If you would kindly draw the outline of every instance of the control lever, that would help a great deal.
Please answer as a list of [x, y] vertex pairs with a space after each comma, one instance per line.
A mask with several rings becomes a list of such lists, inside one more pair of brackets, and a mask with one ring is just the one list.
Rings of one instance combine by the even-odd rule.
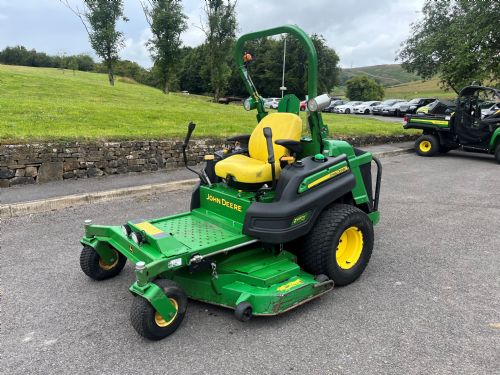
[[190, 122], [188, 126], [188, 132], [187, 132], [185, 140], [183, 144], [183, 149], [187, 149], [188, 144], [192, 134], [195, 129], [196, 125], [195, 123], [191, 122]]
[[275, 162], [275, 158], [273, 145], [272, 136], [272, 132], [271, 128], [267, 127], [266, 126], [263, 130], [264, 137], [266, 138], [267, 147], [268, 153], [268, 163], [271, 164], [272, 172], [272, 189], [274, 189], [276, 184], [276, 177]]
[[200, 173], [188, 166], [188, 161], [186, 151], [188, 147], [189, 143], [189, 141], [194, 130], [195, 130], [196, 124], [192, 122], [190, 122], [188, 126], [188, 130], [183, 144], [182, 146], [183, 160], [185, 164], [186, 169], [196, 174], [204, 184], [206, 184], [210, 186], [212, 185], [206, 174], [207, 173]]

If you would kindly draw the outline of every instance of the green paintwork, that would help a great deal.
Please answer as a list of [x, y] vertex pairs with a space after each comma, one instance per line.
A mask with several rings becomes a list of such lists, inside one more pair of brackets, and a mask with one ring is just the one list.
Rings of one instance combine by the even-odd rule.
[[348, 165], [356, 179], [356, 185], [352, 192], [354, 200], [357, 205], [360, 205], [369, 203], [369, 198], [359, 166], [372, 162], [372, 153], [365, 153], [359, 156], [356, 156], [353, 148], [348, 142], [336, 140], [324, 140], [324, 152], [329, 156], [338, 156], [345, 154], [348, 160]]
[[408, 123], [413, 125], [416, 124], [432, 125], [443, 128], [449, 128], [450, 124], [449, 125], [449, 121], [444, 118], [440, 119], [427, 119], [420, 117], [410, 117]]
[[[243, 35], [237, 40], [234, 53], [234, 58], [241, 77], [250, 96], [256, 102], [257, 116], [258, 123], [267, 115], [264, 105], [263, 99], [258, 92], [243, 61], [243, 55], [245, 51], [245, 43], [249, 41], [253, 40], [286, 33], [292, 35], [297, 38], [304, 48], [308, 58], [308, 98], [315, 98], [318, 94], [317, 90], [318, 72], [318, 59], [316, 50], [312, 41], [308, 34], [295, 25], [286, 25], [278, 27], [251, 33]], [[307, 111], [307, 119], [311, 135], [311, 137], [300, 157], [317, 154], [322, 152], [322, 138], [328, 136], [328, 128], [323, 122], [321, 112], [311, 112]], [[288, 112], [295, 113], [293, 110]]]
[[[305, 178], [299, 186], [298, 192], [303, 193], [311, 189], [321, 185], [323, 183], [335, 177], [337, 172], [343, 168], [344, 168], [346, 173], [349, 170], [347, 166], [347, 162], [345, 161], [340, 163], [339, 163], [328, 168], [322, 170]], [[321, 153], [316, 156], [321, 156], [324, 160], [324, 157]], [[318, 183], [311, 187], [308, 185]], [[321, 181], [319, 184], [317, 181]]]
[[149, 283], [141, 288], [137, 282], [131, 285], [130, 290], [134, 294], [142, 297], [148, 300], [155, 309], [165, 320], [169, 320], [173, 318], [177, 312], [175, 307], [160, 287], [153, 283]]
[[489, 145], [490, 152], [494, 152], [496, 148], [497, 145], [500, 144], [500, 128], [497, 128], [493, 133], [493, 134], [490, 140]]
[[186, 268], [171, 274], [171, 278], [182, 286], [188, 295], [192, 299], [234, 308], [241, 302], [249, 302], [252, 306], [254, 315], [275, 315], [281, 313], [302, 303], [309, 299], [319, 296], [332, 288], [332, 283], [320, 284], [314, 280], [313, 276], [301, 270], [292, 254], [285, 251], [274, 255], [272, 251], [258, 247], [225, 256], [220, 256], [214, 259], [217, 265], [216, 270], [216, 276], [209, 270], [190, 274]]
[[375, 211], [368, 214], [369, 219], [372, 221], [373, 225], [375, 225], [379, 223], [380, 219], [380, 213], [379, 211]]
[[280, 101], [278, 105], [278, 112], [285, 113], [293, 113], [299, 115], [300, 111], [300, 100], [293, 94], [288, 94], [283, 97]]
[[[145, 240], [139, 244], [135, 243], [120, 226], [87, 225], [81, 243], [93, 247], [104, 260], [111, 264], [116, 255], [114, 248], [133, 263], [144, 262], [146, 266], [136, 270], [136, 281], [130, 288], [131, 292], [148, 300], [165, 319], [175, 316], [175, 308], [159, 287], [151, 281], [159, 277], [171, 279], [180, 284], [189, 298], [233, 308], [242, 302], [250, 302], [254, 315], [275, 315], [286, 311], [319, 296], [333, 288], [332, 281], [318, 283], [312, 275], [301, 270], [293, 254], [278, 247], [258, 246], [256, 241], [242, 233], [246, 211], [256, 199], [256, 193], [236, 190], [220, 182], [210, 186], [200, 186], [200, 207], [189, 212], [151, 220], [134, 220], [126, 223], [133, 232], [140, 233]], [[307, 111], [307, 118], [311, 136], [301, 138], [303, 150], [299, 157], [314, 156], [319, 160], [346, 154], [347, 160], [306, 178], [299, 189], [299, 193], [305, 192], [311, 183], [347, 167], [356, 177], [356, 185], [352, 192], [353, 198], [357, 205], [370, 203], [359, 166], [372, 162], [372, 156], [368, 153], [356, 157], [352, 146], [346, 142], [327, 139], [329, 129], [324, 125], [320, 112]], [[251, 107], [258, 110], [258, 122], [266, 115], [263, 100], [258, 93], [243, 62], [243, 50], [245, 42], [255, 39], [283, 33], [293, 34], [305, 48], [308, 59], [308, 97], [317, 97], [317, 55], [312, 41], [307, 34], [296, 26], [289, 25], [244, 35], [236, 42], [235, 59], [246, 87], [250, 94]], [[278, 106], [278, 112], [299, 113], [300, 101], [295, 95], [286, 95]], [[291, 225], [298, 225], [310, 218], [311, 212], [305, 212], [293, 218]], [[273, 202], [275, 193], [270, 191], [260, 195], [259, 203]], [[375, 225], [379, 220], [379, 212], [367, 214]], [[199, 270], [190, 269], [190, 263], [196, 259]]]
[[245, 42], [281, 34], [290, 34], [296, 37], [303, 46], [308, 57], [308, 91], [309, 97], [317, 97], [318, 60], [316, 50], [310, 36], [296, 25], [283, 25], [283, 26], [250, 33], [242, 35], [237, 41], [234, 52], [234, 56], [237, 66], [246, 88], [251, 97], [255, 98], [258, 102], [259, 121], [267, 114], [264, 108], [264, 104], [261, 98], [252, 82], [244, 63], [243, 59], [243, 55], [245, 51]]
[[314, 154], [314, 159], [318, 161], [321, 161], [325, 159], [325, 156], [322, 154], [316, 154], [315, 156]]
[[[144, 269], [135, 271], [137, 280], [130, 288], [131, 292], [147, 299], [163, 317], [173, 316], [173, 306], [160, 289], [150, 281], [159, 276], [168, 278], [179, 282], [190, 298], [196, 299], [233, 308], [242, 301], [251, 301], [255, 314], [271, 315], [283, 312], [332, 288], [331, 284], [319, 285], [311, 275], [300, 270], [293, 255], [285, 251], [275, 255], [273, 251], [257, 247], [252, 250], [235, 250], [234, 253], [213, 255], [217, 265], [216, 276], [209, 270], [192, 273], [186, 267], [193, 256], [211, 254], [220, 250], [251, 242], [252, 238], [242, 234], [242, 226], [246, 210], [255, 198], [255, 193], [238, 191], [221, 184], [215, 184], [210, 187], [204, 186], [200, 188], [201, 207], [190, 212], [152, 220], [134, 220], [127, 223], [134, 232], [140, 232], [147, 240], [139, 246], [126, 236], [121, 226], [106, 226], [90, 225], [86, 226], [86, 233], [81, 242], [93, 247], [103, 258], [113, 252], [110, 248], [115, 248], [133, 262], [145, 261]], [[268, 193], [262, 197], [262, 201], [272, 201], [274, 193]], [[145, 222], [154, 225], [152, 229], [143, 230]], [[278, 289], [291, 284], [291, 288], [283, 291]]]

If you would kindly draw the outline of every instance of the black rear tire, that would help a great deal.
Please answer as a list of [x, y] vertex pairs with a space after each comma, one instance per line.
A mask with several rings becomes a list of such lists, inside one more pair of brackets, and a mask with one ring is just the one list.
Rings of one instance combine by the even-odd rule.
[[134, 328], [141, 336], [154, 341], [160, 340], [174, 333], [183, 321], [187, 308], [187, 296], [181, 287], [176, 283], [170, 280], [164, 279], [158, 279], [153, 282], [164, 290], [165, 295], [177, 306], [177, 314], [168, 322], [159, 315], [153, 306], [144, 298], [140, 296], [135, 296], [132, 306], [130, 315], [131, 323]]
[[496, 147], [495, 152], [495, 158], [498, 164], [499, 163], [500, 165], [500, 145], [499, 143]]
[[[366, 213], [351, 205], [341, 204], [335, 204], [324, 210], [319, 217], [313, 229], [303, 238], [301, 250], [298, 255], [300, 265], [307, 271], [315, 275], [324, 274], [338, 286], [343, 286], [352, 283], [362, 274], [368, 263], [372, 254], [374, 238], [373, 225]], [[352, 257], [344, 258], [341, 252], [345, 252], [350, 241], [351, 234], [346, 233], [352, 233], [354, 237], [355, 253]]]
[[84, 246], [80, 255], [80, 265], [82, 270], [86, 275], [94, 280], [99, 281], [111, 278], [117, 276], [121, 272], [125, 265], [127, 260], [126, 257], [116, 250], [114, 248], [115, 256], [115, 260], [110, 264], [106, 264], [101, 258], [94, 248], [88, 246]]
[[438, 138], [436, 136], [429, 134], [424, 134], [418, 138], [415, 142], [415, 150], [418, 156], [432, 156], [438, 153], [440, 147]]

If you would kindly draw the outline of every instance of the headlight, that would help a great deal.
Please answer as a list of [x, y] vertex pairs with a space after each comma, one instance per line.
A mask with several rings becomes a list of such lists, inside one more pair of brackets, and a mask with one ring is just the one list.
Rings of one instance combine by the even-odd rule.
[[328, 94], [324, 94], [311, 99], [307, 102], [307, 106], [310, 112], [317, 112], [321, 111], [330, 105], [331, 101], [331, 99]]
[[255, 109], [256, 105], [255, 99], [250, 97], [245, 100], [244, 100], [243, 104], [244, 108], [246, 111], [251, 111], [249, 110]]
[[130, 239], [135, 243], [138, 245], [141, 243], [141, 238], [142, 236], [135, 232], [132, 232], [130, 235]]
[[122, 228], [121, 229], [124, 235], [128, 237], [130, 235], [131, 231], [129, 226], [128, 225], [124, 225], [120, 227]]

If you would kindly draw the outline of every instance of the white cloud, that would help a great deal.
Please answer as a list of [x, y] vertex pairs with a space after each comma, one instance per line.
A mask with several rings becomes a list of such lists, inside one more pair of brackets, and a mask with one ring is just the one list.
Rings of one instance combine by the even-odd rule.
[[[401, 43], [408, 35], [410, 23], [416, 20], [424, 0], [408, 0], [404, 1], [386, 0], [357, 0], [353, 1], [337, 0], [316, 0], [312, 2], [301, 0], [276, 1], [262, 0], [239, 0], [237, 10], [239, 33], [243, 33], [288, 23], [297, 24], [307, 32], [321, 34], [325, 37], [327, 44], [336, 50], [340, 57], [342, 66], [362, 66], [394, 62], [395, 52]], [[30, 0], [16, 1], [0, 0], [0, 50], [8, 45], [20, 44], [50, 53], [65, 51], [69, 53], [79, 53], [90, 50], [87, 36], [81, 25], [74, 15], [56, 0]], [[148, 67], [152, 64], [144, 44], [149, 37], [148, 27], [138, 0], [125, 0], [125, 12], [130, 21], [119, 25], [125, 34], [126, 46], [120, 55]], [[203, 0], [184, 0], [183, 5], [188, 18], [188, 30], [181, 35], [185, 45], [194, 46], [201, 44], [204, 39], [204, 34], [198, 27], [203, 16]]]
[[139, 37], [135, 39], [131, 37], [125, 39], [125, 45], [124, 49], [120, 53], [121, 58], [129, 60], [134, 61], [145, 67], [149, 67], [152, 66], [152, 62], [149, 53], [147, 49], [146, 44], [148, 40], [151, 36], [151, 32], [149, 28], [145, 28], [142, 32]]

